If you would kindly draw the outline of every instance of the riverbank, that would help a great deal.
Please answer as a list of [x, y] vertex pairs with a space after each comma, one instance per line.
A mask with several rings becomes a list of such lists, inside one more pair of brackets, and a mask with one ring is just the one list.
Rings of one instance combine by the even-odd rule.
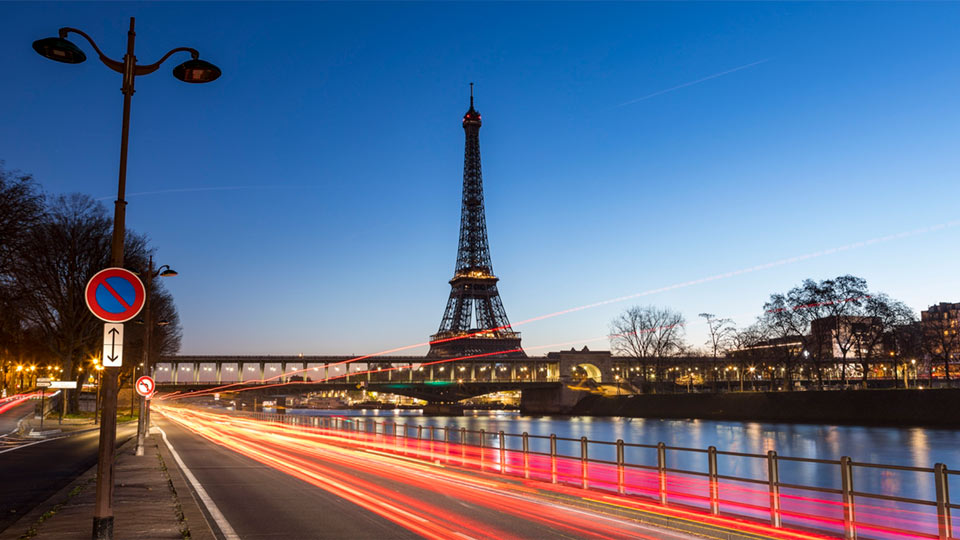
[[781, 392], [745, 392], [713, 394], [649, 394], [615, 397], [585, 395], [569, 410], [570, 415], [684, 419], [727, 420], [765, 422], [823, 423], [864, 425], [960, 427], [960, 389], [860, 390]]

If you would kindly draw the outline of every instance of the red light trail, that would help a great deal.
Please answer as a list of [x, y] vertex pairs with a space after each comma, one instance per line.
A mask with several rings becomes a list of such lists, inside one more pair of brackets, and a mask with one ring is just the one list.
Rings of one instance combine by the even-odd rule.
[[631, 530], [629, 536], [620, 528], [603, 523], [588, 522], [585, 517], [570, 517], [567, 510], [554, 505], [536, 504], [519, 495], [512, 497], [509, 507], [504, 507], [504, 497], [496, 492], [503, 486], [501, 482], [484, 480], [418, 463], [398, 462], [392, 457], [346, 446], [347, 439], [317, 432], [307, 433], [280, 425], [164, 408], [158, 408], [160, 413], [212, 441], [346, 499], [426, 538], [445, 539], [457, 535], [478, 539], [518, 539], [515, 534], [383, 487], [357, 476], [387, 477], [409, 486], [443, 495], [455, 493], [458, 498], [486, 508], [539, 522], [583, 537], [602, 538], [656, 538]]
[[[596, 513], [582, 511], [582, 505], [572, 509], [566, 503], [590, 501], [608, 509], [621, 508], [765, 537], [802, 540], [830, 537], [788, 528], [777, 528], [740, 518], [715, 515], [694, 508], [705, 503], [709, 482], [700, 478], [670, 474], [667, 478], [671, 504], [665, 507], [653, 501], [661, 479], [658, 472], [632, 468], [625, 470], [624, 494], [617, 494], [618, 472], [614, 464], [590, 462], [585, 477], [580, 459], [531, 453], [526, 457], [519, 451], [397, 436], [390, 433], [375, 433], [286, 424], [164, 406], [157, 407], [161, 414], [207, 439], [343, 497], [428, 538], [448, 538], [454, 530], [474, 538], [511, 538], [510, 534], [470, 520], [376, 484], [376, 478], [386, 478], [414, 488], [447, 495], [454, 493], [465, 502], [557, 528], [577, 537], [624, 538], [622, 524], [598, 522]], [[836, 530], [842, 523], [842, 502], [783, 494], [784, 516], [823, 530]], [[872, 515], [885, 520], [882, 527], [864, 521], [857, 526], [863, 531], [874, 530], [889, 538], [930, 538], [922, 533], [912, 534], [907, 531], [922, 529], [921, 516], [888, 508], [874, 508], [858, 505], [859, 522]], [[769, 492], [721, 481], [724, 510], [769, 519], [769, 510], [764, 505]], [[420, 519], [441, 525], [437, 530]], [[633, 530], [629, 537], [644, 537]], [[585, 478], [590, 489], [581, 488]], [[891, 533], [894, 526], [902, 532]]]
[[0, 414], [4, 413], [16, 406], [29, 399], [34, 399], [38, 397], [40, 393], [32, 393], [28, 394], [17, 394], [0, 400]]

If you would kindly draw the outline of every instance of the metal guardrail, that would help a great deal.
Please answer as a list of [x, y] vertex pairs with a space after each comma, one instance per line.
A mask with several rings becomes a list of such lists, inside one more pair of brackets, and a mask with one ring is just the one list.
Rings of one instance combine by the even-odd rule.
[[[514, 476], [650, 498], [662, 505], [677, 504], [702, 508], [714, 515], [735, 515], [755, 520], [760, 516], [773, 527], [782, 528], [786, 518], [796, 523], [813, 522], [835, 525], [847, 540], [857, 539], [859, 531], [875, 531], [886, 537], [905, 535], [913, 538], [954, 539], [951, 511], [960, 507], [949, 498], [949, 478], [960, 474], [939, 463], [930, 468], [856, 462], [846, 456], [834, 460], [780, 456], [774, 450], [761, 454], [721, 451], [712, 446], [706, 449], [668, 446], [662, 442], [655, 445], [627, 443], [621, 439], [614, 442], [549, 436], [485, 431], [371, 420], [362, 417], [301, 415], [232, 411], [233, 415], [296, 426], [339, 431], [361, 441], [360, 434], [371, 435], [383, 442], [391, 438], [396, 452], [433, 461], [438, 459]], [[854, 481], [857, 468], [932, 474], [935, 486], [934, 498], [928, 500], [857, 491]], [[927, 533], [875, 522], [859, 517], [860, 510], [869, 515], [892, 508], [872, 507], [862, 499], [936, 508], [936, 533]], [[780, 477], [780, 465], [785, 462], [811, 464], [833, 468], [840, 479], [840, 489], [783, 482]], [[718, 457], [763, 460], [766, 465], [766, 478], [753, 478], [720, 473]], [[785, 499], [840, 508], [840, 516], [833, 518], [796, 509], [783, 508]], [[704, 456], [707, 472], [668, 466], [668, 455]], [[655, 451], [656, 459], [643, 462], [628, 461], [627, 455], [639, 450]], [[817, 495], [839, 496], [839, 501], [812, 499], [795, 494], [785, 495], [782, 490]], [[753, 491], [722, 485], [721, 480], [763, 487]], [[683, 482], [681, 478], [702, 478], [702, 483]], [[594, 453], [615, 456], [612, 460], [598, 458]], [[533, 459], [548, 464], [543, 468], [532, 464]], [[723, 491], [732, 494], [740, 499], [721, 496]], [[562, 454], [561, 447], [572, 450]], [[478, 460], [467, 460], [476, 455]]]

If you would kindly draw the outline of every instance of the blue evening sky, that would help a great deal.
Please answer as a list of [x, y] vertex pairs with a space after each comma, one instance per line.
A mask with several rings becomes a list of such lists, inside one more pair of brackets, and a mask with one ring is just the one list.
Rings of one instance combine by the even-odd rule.
[[71, 37], [90, 57], [84, 65], [61, 65], [36, 56], [29, 44], [67, 25], [83, 29], [111, 56], [122, 57], [129, 16], [137, 17], [137, 57], [151, 63], [171, 47], [192, 46], [223, 69], [222, 78], [209, 85], [184, 85], [169, 74], [187, 55], [176, 56], [156, 73], [138, 79], [133, 105], [128, 182], [128, 226], [150, 236], [163, 262], [181, 272], [167, 281], [183, 318], [183, 354], [360, 354], [421, 342], [436, 330], [446, 301], [457, 248], [463, 151], [462, 116], [468, 106], [468, 82], [476, 82], [489, 237], [504, 306], [514, 321], [910, 231], [919, 233], [596, 307], [519, 326], [531, 355], [574, 345], [605, 349], [610, 320], [629, 305], [654, 303], [684, 312], [690, 341], [699, 346], [706, 337], [701, 311], [750, 323], [771, 293], [785, 291], [806, 278], [822, 279], [852, 272], [918, 311], [935, 302], [960, 300], [960, 227], [922, 230], [958, 220], [960, 149], [960, 3], [217, 3], [0, 3], [0, 156], [8, 168], [32, 172], [49, 193], [85, 192], [111, 205], [115, 195], [121, 112], [120, 77], [98, 63], [86, 41]]

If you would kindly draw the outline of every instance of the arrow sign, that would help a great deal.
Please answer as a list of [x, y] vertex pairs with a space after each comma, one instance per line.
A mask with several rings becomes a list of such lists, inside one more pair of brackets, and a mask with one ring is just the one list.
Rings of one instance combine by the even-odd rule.
[[120, 367], [122, 363], [123, 333], [124, 324], [105, 323], [104, 326], [104, 333], [102, 363], [104, 367]]

